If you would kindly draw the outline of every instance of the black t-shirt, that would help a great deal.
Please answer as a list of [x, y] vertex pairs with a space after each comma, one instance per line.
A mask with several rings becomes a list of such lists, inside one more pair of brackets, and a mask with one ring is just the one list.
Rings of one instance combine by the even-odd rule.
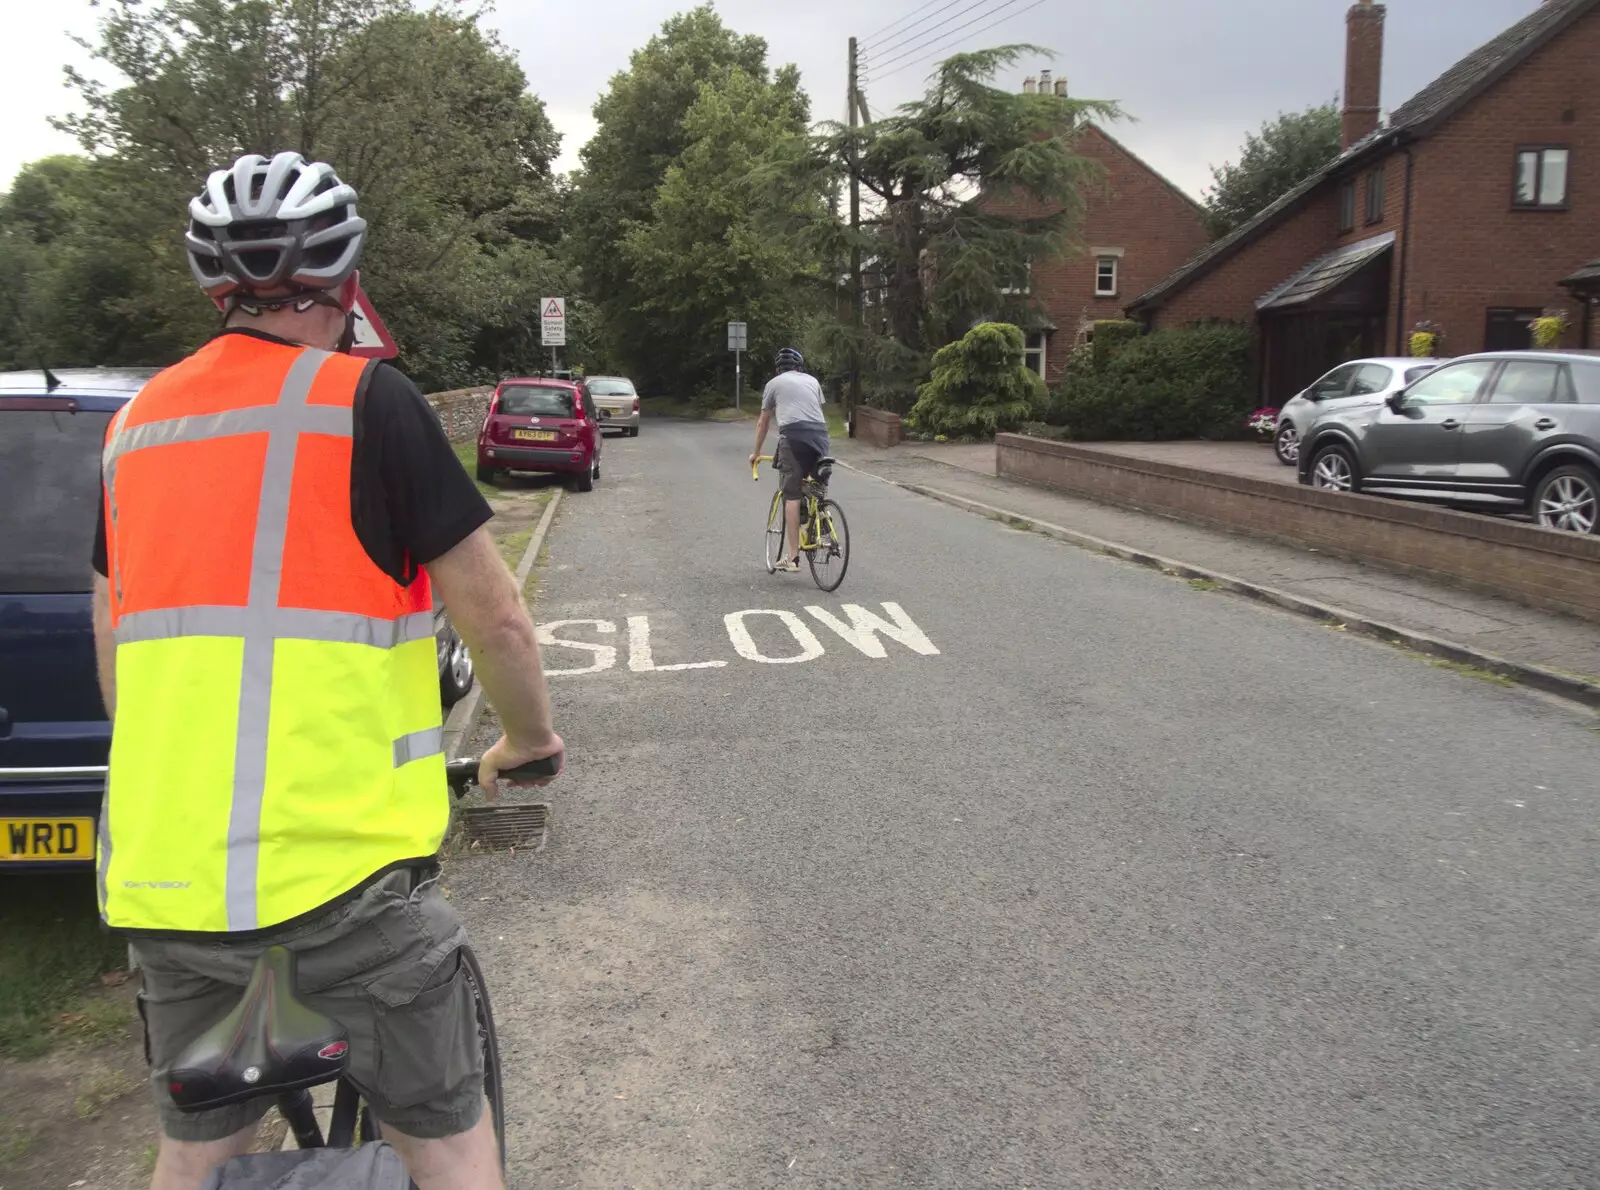
[[[491, 518], [493, 512], [457, 458], [437, 416], [418, 388], [402, 372], [375, 360], [364, 370], [354, 404], [351, 480], [351, 516], [356, 535], [374, 564], [405, 586], [415, 579], [418, 568], [445, 554]], [[99, 522], [94, 539], [93, 566], [98, 574], [108, 575], [103, 480]], [[248, 335], [268, 342], [288, 344], [280, 338], [246, 328], [232, 328], [222, 333]]]

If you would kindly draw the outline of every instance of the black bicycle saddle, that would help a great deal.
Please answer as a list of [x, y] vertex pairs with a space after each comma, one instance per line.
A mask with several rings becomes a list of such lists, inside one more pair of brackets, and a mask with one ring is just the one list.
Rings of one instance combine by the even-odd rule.
[[337, 1080], [348, 1064], [348, 1042], [346, 1028], [295, 999], [295, 954], [282, 946], [268, 947], [258, 959], [239, 1005], [184, 1050], [167, 1072], [168, 1090], [176, 1106], [182, 1111], [200, 1111]]

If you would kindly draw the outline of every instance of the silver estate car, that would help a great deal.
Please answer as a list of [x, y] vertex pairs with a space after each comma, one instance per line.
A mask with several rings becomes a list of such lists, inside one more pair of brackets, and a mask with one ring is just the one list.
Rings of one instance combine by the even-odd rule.
[[1469, 355], [1444, 363], [1377, 406], [1326, 409], [1304, 432], [1299, 462], [1299, 482], [1321, 488], [1476, 506], [1486, 510], [1525, 511], [1544, 527], [1584, 533], [1600, 533], [1600, 352], [1523, 351]]
[[604, 430], [622, 429], [629, 437], [637, 437], [640, 429], [640, 402], [633, 383], [628, 378], [609, 376], [586, 377], [585, 382], [596, 406], [600, 428]]
[[1273, 448], [1280, 462], [1291, 467], [1298, 465], [1302, 438], [1312, 421], [1329, 409], [1357, 408], [1377, 405], [1439, 364], [1437, 359], [1378, 357], [1352, 361], [1338, 366], [1286, 402], [1279, 414]]

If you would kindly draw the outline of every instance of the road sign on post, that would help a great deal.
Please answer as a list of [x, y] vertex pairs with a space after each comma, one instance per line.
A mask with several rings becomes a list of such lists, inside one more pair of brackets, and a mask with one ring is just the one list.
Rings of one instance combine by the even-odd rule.
[[394, 340], [364, 291], [358, 287], [353, 308], [354, 320], [354, 342], [349, 354], [367, 358], [391, 359], [398, 355], [398, 349]]
[[728, 349], [735, 353], [736, 375], [736, 394], [735, 409], [740, 410], [742, 406], [742, 354], [747, 348], [747, 324], [743, 322], [728, 322]]
[[566, 346], [566, 299], [562, 297], [547, 297], [541, 299], [541, 344], [551, 349], [551, 372], [556, 372], [556, 348]]

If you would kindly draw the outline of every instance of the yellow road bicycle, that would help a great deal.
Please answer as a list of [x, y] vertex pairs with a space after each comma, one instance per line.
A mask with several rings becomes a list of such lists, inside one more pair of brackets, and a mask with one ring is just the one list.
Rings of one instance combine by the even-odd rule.
[[[806, 557], [814, 580], [821, 590], [832, 593], [844, 580], [849, 560], [849, 530], [843, 510], [834, 500], [827, 498], [827, 485], [835, 460], [826, 456], [819, 460], [814, 474], [803, 481], [799, 524], [800, 550]], [[785, 543], [786, 527], [782, 485], [772, 497], [766, 531], [765, 560], [768, 573], [775, 573], [778, 565], [786, 556]], [[752, 467], [752, 480], [759, 480], [760, 462], [773, 460], [774, 456], [762, 454]]]

